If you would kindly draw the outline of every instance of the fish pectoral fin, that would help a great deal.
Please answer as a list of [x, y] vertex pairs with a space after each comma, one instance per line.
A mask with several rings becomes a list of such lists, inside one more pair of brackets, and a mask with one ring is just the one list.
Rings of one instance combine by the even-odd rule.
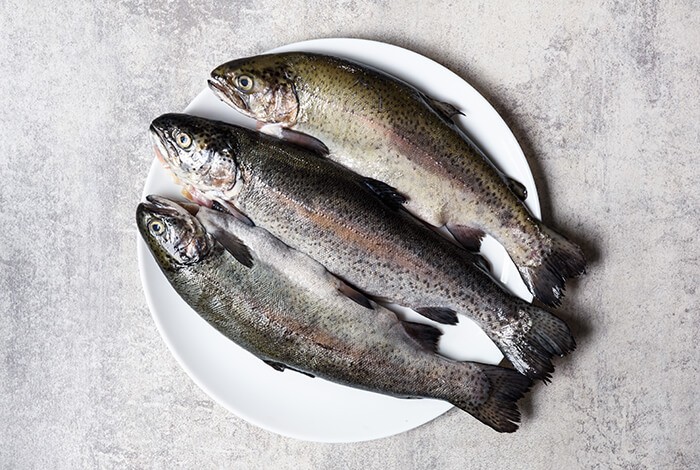
[[[181, 189], [181, 193], [184, 197], [197, 204], [207, 207], [211, 206], [211, 199], [192, 185], [184, 185]], [[176, 176], [172, 176], [177, 184], [183, 184]]]
[[426, 96], [426, 100], [431, 107], [447, 120], [451, 120], [454, 116], [459, 115], [465, 115], [465, 113], [457, 108], [453, 105], [449, 103], [442, 101], [437, 100]]
[[313, 151], [322, 156], [327, 156], [330, 152], [327, 146], [320, 140], [310, 135], [284, 127], [280, 124], [276, 123], [274, 124], [265, 124], [259, 127], [260, 132], [276, 137], [285, 141]]
[[467, 250], [475, 253], [479, 251], [483, 237], [485, 236], [485, 232], [481, 229], [462, 225], [447, 225], [446, 227], [459, 244]]
[[202, 206], [199, 205], [195, 203], [182, 203], [181, 206], [191, 214], [191, 215], [196, 216], [199, 210]]
[[371, 310], [375, 309], [374, 308], [370, 300], [363, 294], [343, 281], [337, 278], [336, 279], [338, 284], [337, 289], [340, 293], [352, 300], [358, 304]]
[[401, 324], [408, 335], [418, 343], [422, 347], [432, 352], [437, 352], [439, 340], [442, 334], [442, 332], [437, 328], [433, 326], [414, 322], [405, 321], [401, 321]]
[[251, 227], [255, 225], [251, 219], [242, 212], [233, 204], [227, 201], [218, 199], [211, 200], [211, 208], [220, 212], [228, 214], [243, 222], [247, 225]]
[[388, 206], [393, 209], [400, 209], [403, 204], [407, 202], [407, 198], [393, 187], [381, 181], [371, 178], [362, 178], [363, 182], [367, 188], [368, 188]]
[[510, 177], [506, 177], [506, 181], [510, 189], [516, 196], [519, 200], [523, 201], [527, 198], [528, 192], [527, 194], [527, 189], [523, 184], [516, 180]]
[[294, 371], [307, 376], [311, 378], [316, 378], [313, 374], [296, 369], [295, 369], [284, 364], [276, 361], [266, 360], [262, 360], [267, 364], [276, 370], [282, 372], [287, 369]]
[[249, 249], [238, 237], [222, 229], [214, 231], [211, 233], [218, 242], [239, 262], [248, 268], [252, 268], [253, 264], [253, 259]]
[[453, 325], [458, 323], [458, 319], [457, 315], [455, 311], [449, 308], [437, 307], [422, 307], [420, 308], [414, 308], [413, 310], [429, 319], [442, 324], [446, 324]]

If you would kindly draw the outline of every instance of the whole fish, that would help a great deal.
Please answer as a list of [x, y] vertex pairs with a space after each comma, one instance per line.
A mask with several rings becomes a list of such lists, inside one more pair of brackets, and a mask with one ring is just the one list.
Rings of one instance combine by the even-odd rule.
[[140, 232], [167, 279], [182, 298], [201, 316], [221, 333], [277, 370], [288, 368], [350, 386], [393, 396], [434, 398], [448, 401], [500, 432], [512, 432], [517, 429], [520, 416], [516, 403], [530, 387], [531, 381], [514, 370], [468, 362], [455, 362], [433, 353], [441, 332], [432, 326], [399, 321], [393, 313], [375, 304], [359, 305], [337, 291], [341, 282], [309, 257], [289, 248], [261, 228], [249, 226], [229, 216], [202, 208], [204, 223], [226, 227], [223, 243], [208, 233], [204, 225], [182, 207], [164, 198], [151, 196], [137, 208], [137, 222]]
[[574, 341], [565, 323], [550, 313], [507, 294], [474, 264], [474, 256], [454, 245], [401, 210], [396, 196], [390, 187], [356, 174], [308, 150], [244, 128], [183, 114], [166, 114], [153, 121], [151, 129], [156, 151], [180, 180], [208, 199], [220, 201], [249, 218], [291, 247], [307, 254], [322, 264], [332, 273], [375, 299], [386, 299], [413, 309], [427, 317], [443, 323], [457, 323], [459, 312], [473, 318], [518, 370], [532, 378], [547, 379], [552, 369], [551, 356], [564, 354], [574, 348]]
[[398, 189], [407, 199], [406, 209], [435, 227], [445, 226], [464, 248], [477, 251], [485, 234], [490, 234], [503, 245], [516, 265], [527, 287], [536, 298], [549, 306], [559, 306], [567, 279], [584, 273], [586, 263], [581, 249], [534, 218], [521, 201], [527, 196], [524, 186], [499, 172], [458, 128], [451, 118], [460, 111], [451, 105], [432, 99], [414, 87], [385, 73], [349, 60], [307, 52], [289, 52], [244, 58], [223, 64], [211, 72], [210, 87], [221, 99], [241, 112], [257, 120], [262, 131], [315, 147], [326, 145], [330, 151], [328, 157], [360, 174], [382, 181]]

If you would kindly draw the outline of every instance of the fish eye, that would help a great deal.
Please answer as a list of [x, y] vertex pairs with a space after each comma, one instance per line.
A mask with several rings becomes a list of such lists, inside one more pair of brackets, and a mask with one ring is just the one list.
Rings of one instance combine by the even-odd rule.
[[253, 87], [253, 80], [250, 76], [243, 74], [244, 75], [239, 75], [236, 79], [236, 84], [238, 88], [242, 91], [250, 91]]
[[165, 226], [161, 220], [157, 219], [153, 219], [148, 223], [148, 227], [150, 231], [153, 235], [158, 236], [163, 234], [165, 230]]
[[192, 140], [192, 139], [190, 135], [184, 132], [179, 132], [175, 134], [175, 140], [178, 146], [182, 148], [182, 149], [186, 149], [191, 146]]

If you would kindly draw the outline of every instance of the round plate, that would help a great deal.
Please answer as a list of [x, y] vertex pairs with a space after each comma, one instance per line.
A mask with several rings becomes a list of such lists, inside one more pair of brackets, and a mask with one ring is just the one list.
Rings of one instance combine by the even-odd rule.
[[[161, 335], [177, 360], [195, 382], [216, 401], [240, 417], [258, 426], [283, 435], [306, 440], [328, 442], [355, 442], [388, 436], [414, 428], [440, 415], [451, 408], [450, 404], [435, 400], [403, 400], [342, 386], [289, 371], [278, 372], [242, 349], [212, 328], [187, 305], [171, 287], [139, 237], [137, 251], [142, 281], [148, 304]], [[356, 39], [322, 39], [288, 45], [269, 52], [297, 50], [326, 53], [355, 60], [388, 72], [414, 85], [432, 97], [451, 103], [466, 113], [457, 120], [462, 128], [502, 171], [524, 184], [528, 191], [527, 206], [534, 215], [539, 217], [539, 205], [535, 185], [526, 160], [512, 133], [497, 113], [479, 93], [455, 74], [431, 60], [413, 52], [388, 44]], [[461, 317], [458, 326], [441, 328], [445, 333], [440, 344], [442, 353], [457, 360], [475, 360], [498, 365], [503, 356], [480, 329], [468, 319]], [[494, 265], [494, 275], [514, 293], [528, 301], [532, 299], [504, 250], [494, 240], [486, 240], [481, 251]], [[184, 111], [192, 114], [252, 127], [255, 123], [221, 102], [206, 87]], [[143, 195], [156, 194], [180, 198], [180, 190], [155, 158], [146, 181]], [[401, 309], [402, 314], [412, 319], [425, 322], [424, 318], [407, 309]]]

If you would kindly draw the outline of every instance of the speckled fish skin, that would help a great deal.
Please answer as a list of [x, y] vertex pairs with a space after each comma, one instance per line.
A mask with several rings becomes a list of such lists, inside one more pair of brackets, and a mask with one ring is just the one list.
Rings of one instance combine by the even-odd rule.
[[[409, 214], [383, 203], [366, 185], [366, 179], [304, 149], [249, 130], [219, 122], [181, 114], [166, 114], [153, 121], [151, 129], [156, 151], [180, 180], [210, 198], [231, 202], [252, 220], [291, 247], [307, 254], [322, 264], [331, 272], [370, 296], [387, 299], [428, 315], [436, 309], [456, 317], [455, 312], [466, 315], [475, 320], [519, 371], [532, 378], [547, 379], [553, 370], [552, 356], [566, 354], [576, 346], [565, 323], [550, 313], [507, 294], [486, 275], [472, 264], [472, 256], [414, 220]], [[178, 146], [179, 139], [188, 145]]]
[[[450, 118], [457, 111], [448, 105], [436, 102], [413, 87], [384, 73], [351, 61], [312, 53], [293, 52], [258, 56], [231, 61], [216, 68], [211, 74], [210, 87], [224, 101], [262, 123], [274, 124], [319, 138], [330, 150], [330, 158], [360, 174], [382, 181], [396, 188], [408, 197], [407, 210], [436, 227], [445, 226], [467, 248], [477, 250], [484, 232], [493, 236], [505, 247], [533, 295], [546, 304], [556, 306], [560, 304], [567, 278], [583, 274], [586, 262], [580, 248], [545, 226], [532, 216], [511, 189], [514, 183], [503, 176], [461, 132]], [[280, 127], [262, 126], [264, 131], [280, 134]], [[289, 133], [280, 136], [299, 139], [299, 134]]]
[[[236, 237], [238, 250], [247, 251], [251, 260], [244, 265], [222, 247], [197, 219], [168, 199], [149, 196], [149, 202], [138, 205], [137, 224], [143, 237], [168, 280], [181, 297], [212, 326], [246, 350], [281, 370], [285, 367], [354, 387], [399, 397], [437, 398], [454, 404], [500, 432], [514, 432], [520, 417], [516, 402], [531, 385], [530, 380], [512, 370], [473, 363], [451, 361], [422, 348], [408, 336], [393, 313], [375, 304], [372, 312], [339, 293], [336, 287], [339, 281], [309, 257], [290, 249], [263, 229], [249, 226], [223, 214], [202, 209], [204, 225], [227, 228], [228, 234]], [[182, 258], [195, 239], [198, 250]], [[184, 248], [177, 241], [184, 241]]]

